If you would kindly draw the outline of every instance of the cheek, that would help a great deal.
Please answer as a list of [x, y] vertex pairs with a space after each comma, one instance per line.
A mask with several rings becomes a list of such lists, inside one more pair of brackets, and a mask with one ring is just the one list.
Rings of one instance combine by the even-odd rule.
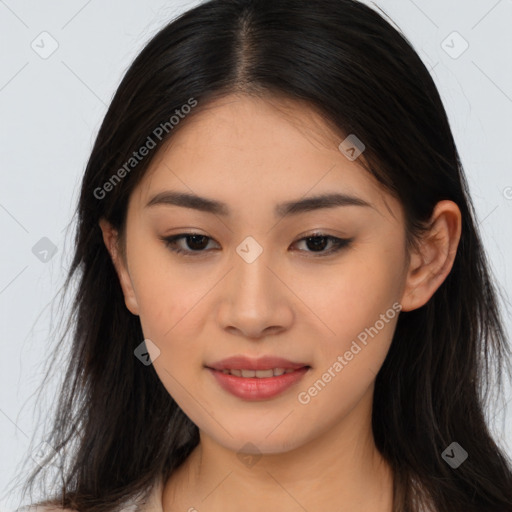
[[207, 287], [207, 279], [199, 282], [182, 269], [180, 265], [173, 264], [168, 254], [155, 241], [145, 241], [136, 245], [146, 247], [144, 251], [134, 251], [131, 267], [132, 271], [132, 280], [138, 305], [141, 324], [145, 337], [158, 339], [163, 343], [167, 343], [175, 331], [183, 329], [187, 324], [187, 317], [194, 309], [206, 292], [202, 289]]
[[380, 314], [385, 312], [399, 296], [401, 276], [403, 270], [397, 262], [384, 260], [372, 255], [363, 255], [359, 253], [353, 260], [335, 270], [331, 270], [324, 278], [316, 278], [303, 288], [303, 292], [317, 311], [325, 315], [330, 321], [331, 328], [336, 331], [340, 326], [359, 325], [372, 323], [378, 319]]
[[[166, 281], [159, 279], [154, 280], [148, 279], [138, 292], [139, 312], [140, 320], [144, 336], [156, 344], [160, 352], [157, 358], [153, 359], [153, 366], [160, 380], [170, 395], [180, 404], [187, 403], [190, 399], [191, 384], [198, 379], [202, 370], [201, 364], [202, 350], [200, 346], [197, 331], [200, 327], [199, 320], [195, 322], [190, 321], [200, 304], [201, 293], [181, 288], [177, 285], [169, 286]], [[187, 409], [187, 413], [195, 413]], [[193, 317], [197, 319], [197, 314]]]
[[302, 386], [297, 397], [299, 404], [304, 404], [310, 416], [334, 420], [353, 408], [373, 383], [389, 351], [397, 321], [400, 307], [397, 302], [393, 303], [381, 296], [379, 300], [375, 299], [375, 289], [374, 294], [356, 304], [349, 301], [343, 303], [341, 308], [334, 312], [331, 323], [336, 334], [324, 337], [315, 349], [315, 367], [311, 376]]
[[323, 324], [327, 326], [323, 340], [317, 347], [319, 357], [326, 368], [335, 362], [337, 357], [346, 355], [348, 365], [377, 372], [388, 352], [400, 309], [399, 299], [403, 267], [396, 252], [384, 252], [368, 248], [367, 252], [361, 252], [344, 267], [334, 274], [325, 286], [310, 286], [312, 291], [306, 301], [321, 319]]
[[214, 277], [197, 280], [176, 269], [169, 273], [169, 266], [161, 268], [154, 264], [145, 268], [137, 276], [136, 286], [140, 320], [144, 336], [157, 345], [160, 353], [153, 363], [160, 379], [170, 394], [178, 401], [190, 398], [182, 387], [190, 388], [191, 383], [196, 381], [201, 376], [204, 350], [201, 344], [201, 334], [208, 317], [208, 292], [215, 284]]
[[[190, 348], [193, 344], [202, 321], [197, 314], [201, 307], [201, 298], [205, 294], [191, 290], [187, 292], [182, 289], [166, 287], [161, 285], [148, 289], [146, 293], [142, 292], [138, 295], [139, 311], [140, 320], [144, 336], [154, 340], [164, 350], [180, 352], [180, 348], [184, 345]], [[174, 340], [181, 340], [179, 346]]]

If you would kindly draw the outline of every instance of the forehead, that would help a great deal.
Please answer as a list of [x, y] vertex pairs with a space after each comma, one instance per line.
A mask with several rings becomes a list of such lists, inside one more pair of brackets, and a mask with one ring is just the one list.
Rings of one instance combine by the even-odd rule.
[[376, 205], [380, 212], [384, 208], [390, 211], [398, 206], [389, 204], [393, 201], [383, 190], [378, 182], [356, 161], [351, 161], [337, 148], [346, 135], [340, 133], [318, 113], [303, 103], [290, 100], [233, 94], [216, 100], [184, 120], [179, 128], [158, 152], [134, 194], [134, 200], [141, 209], [157, 193], [171, 189], [217, 199], [228, 204], [237, 204], [242, 207], [263, 202], [275, 203], [321, 193], [334, 192], [356, 195]]

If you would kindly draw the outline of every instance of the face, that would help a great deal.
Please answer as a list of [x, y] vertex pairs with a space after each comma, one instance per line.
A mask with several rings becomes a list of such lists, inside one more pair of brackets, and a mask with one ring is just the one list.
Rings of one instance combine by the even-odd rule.
[[[342, 425], [354, 409], [366, 399], [388, 351], [404, 296], [407, 272], [404, 223], [401, 206], [355, 161], [349, 160], [338, 148], [341, 139], [328, 130], [322, 119], [302, 105], [233, 95], [218, 101], [183, 125], [159, 154], [130, 199], [127, 216], [126, 262], [116, 264], [129, 310], [139, 316], [144, 334], [159, 350], [158, 356], [153, 352], [153, 365], [164, 386], [199, 429], [223, 446], [236, 451], [248, 443], [269, 454], [297, 448]], [[307, 368], [283, 377], [262, 377], [270, 380], [258, 385], [256, 376], [241, 384], [243, 377], [221, 377], [208, 367], [235, 355], [249, 358], [278, 357]], [[175, 204], [161, 195], [169, 192], [193, 194], [225, 205], [213, 212]], [[326, 194], [341, 194], [358, 199], [344, 204], [310, 203], [311, 208], [296, 207], [286, 211], [286, 204]], [[224, 381], [234, 382], [232, 391]]]

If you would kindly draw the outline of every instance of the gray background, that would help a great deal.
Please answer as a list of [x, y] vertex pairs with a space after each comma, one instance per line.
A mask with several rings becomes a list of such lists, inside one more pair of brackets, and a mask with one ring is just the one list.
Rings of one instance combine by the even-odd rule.
[[[43, 418], [35, 414], [35, 393], [40, 385], [49, 350], [52, 321], [52, 301], [62, 285], [71, 254], [73, 231], [66, 231], [77, 200], [80, 181], [99, 125], [124, 72], [148, 39], [173, 16], [197, 3], [157, 0], [132, 2], [88, 0], [60, 2], [0, 0], [0, 225], [3, 242], [0, 249], [0, 310], [2, 326], [0, 368], [0, 511], [19, 505], [10, 491], [13, 477], [41, 439], [32, 440], [54, 400], [52, 392], [42, 404]], [[384, 9], [410, 40], [432, 73], [444, 102], [467, 175], [490, 263], [503, 293], [502, 305], [508, 333], [512, 322], [508, 304], [512, 280], [511, 267], [506, 264], [512, 252], [512, 231], [509, 226], [512, 209], [512, 158], [510, 154], [512, 105], [512, 0], [378, 0], [377, 5]], [[493, 432], [508, 454], [512, 454], [512, 391], [509, 384], [500, 404], [488, 412]]]

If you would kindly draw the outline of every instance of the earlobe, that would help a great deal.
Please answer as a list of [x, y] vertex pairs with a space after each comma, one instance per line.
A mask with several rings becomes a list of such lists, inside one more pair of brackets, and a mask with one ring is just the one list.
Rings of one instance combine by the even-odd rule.
[[419, 245], [419, 249], [411, 254], [405, 286], [401, 302], [403, 311], [410, 311], [418, 308], [427, 303], [446, 278], [453, 266], [461, 233], [461, 214], [459, 208], [453, 201], [444, 200], [437, 203], [430, 220], [430, 229], [424, 235]]
[[135, 315], [139, 315], [139, 310], [138, 305], [130, 276], [126, 267], [126, 263], [120, 253], [118, 243], [119, 245], [118, 233], [109, 222], [103, 218], [99, 220], [99, 225], [101, 229], [104, 243], [110, 255], [118, 277], [123, 293], [125, 300], [125, 305], [130, 312]]

